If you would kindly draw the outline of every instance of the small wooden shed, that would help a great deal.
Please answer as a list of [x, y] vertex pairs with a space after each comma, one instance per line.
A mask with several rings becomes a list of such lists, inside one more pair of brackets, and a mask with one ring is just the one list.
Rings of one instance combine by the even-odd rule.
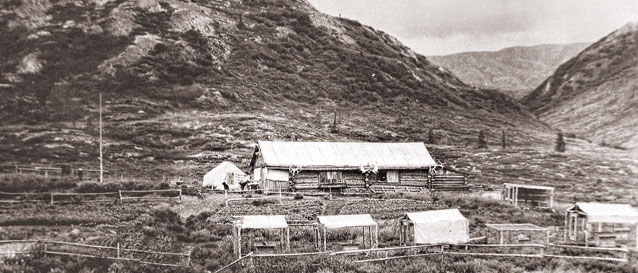
[[516, 207], [532, 207], [551, 208], [553, 205], [554, 187], [531, 185], [516, 184], [508, 183], [504, 183], [503, 190], [502, 199], [511, 203]]
[[[367, 240], [369, 243], [369, 247], [372, 248], [378, 246], [378, 225], [369, 214], [360, 214], [356, 215], [340, 215], [322, 216], [318, 216], [319, 227], [322, 232], [324, 242], [323, 247], [325, 252], [327, 249], [327, 230], [345, 228], [355, 228], [359, 227], [362, 228], [363, 247], [366, 247]], [[366, 239], [366, 234], [368, 234], [368, 239]], [[372, 230], [374, 227], [374, 236]]]
[[241, 259], [241, 248], [242, 250], [241, 238], [242, 230], [249, 229], [264, 229], [277, 230], [280, 235], [280, 239], [279, 243], [282, 251], [290, 248], [290, 234], [288, 225], [284, 215], [249, 215], [247, 216], [238, 216], [234, 223], [233, 236], [234, 238], [233, 243], [234, 251]]
[[469, 221], [462, 215], [458, 209], [444, 209], [442, 210], [436, 210], [408, 213], [403, 217], [399, 219], [400, 233], [400, 245], [415, 244], [456, 244], [467, 243], [469, 239]]
[[638, 210], [628, 204], [611, 204], [592, 202], [577, 202], [576, 204], [565, 211], [565, 220], [564, 241], [584, 241], [586, 245], [590, 244], [613, 247], [624, 241], [624, 245], [638, 247]]

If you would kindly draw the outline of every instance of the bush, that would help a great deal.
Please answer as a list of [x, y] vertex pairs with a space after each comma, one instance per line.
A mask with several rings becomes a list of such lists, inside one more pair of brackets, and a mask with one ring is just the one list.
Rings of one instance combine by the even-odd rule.
[[252, 203], [252, 205], [257, 206], [261, 206], [269, 204], [273, 204], [277, 202], [275, 200], [267, 199], [260, 199], [258, 200], [254, 200]]
[[57, 190], [65, 190], [75, 188], [77, 185], [75, 181], [66, 180], [59, 180], [56, 178], [51, 178], [49, 179], [39, 175], [29, 174], [2, 174], [0, 177], [0, 191], [11, 192], [43, 192]]
[[298, 193], [296, 193], [294, 197], [295, 200], [299, 200], [304, 198], [304, 196], [302, 194]]

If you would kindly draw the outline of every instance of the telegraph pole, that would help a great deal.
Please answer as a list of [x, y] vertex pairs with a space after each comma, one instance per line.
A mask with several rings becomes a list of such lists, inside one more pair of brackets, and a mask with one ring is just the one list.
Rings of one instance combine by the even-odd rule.
[[103, 183], [103, 155], [102, 148], [103, 150], [102, 137], [102, 94], [100, 91], [99, 98], [99, 125], [100, 147], [100, 153], [99, 157], [100, 161], [100, 183]]

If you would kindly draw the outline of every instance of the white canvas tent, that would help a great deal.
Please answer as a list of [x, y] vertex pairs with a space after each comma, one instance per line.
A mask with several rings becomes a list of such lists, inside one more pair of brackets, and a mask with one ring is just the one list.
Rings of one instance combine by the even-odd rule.
[[229, 187], [233, 184], [232, 181], [227, 181], [228, 174], [243, 176], [247, 175], [237, 167], [231, 162], [224, 161], [203, 176], [203, 187], [208, 187], [220, 190], [224, 190], [223, 182], [226, 181]]
[[241, 238], [242, 230], [249, 229], [265, 229], [278, 230], [280, 234], [280, 240], [281, 248], [284, 249], [285, 245], [289, 250], [290, 246], [290, 240], [289, 227], [284, 215], [249, 215], [247, 216], [236, 216], [236, 219], [234, 223], [233, 235], [235, 238], [233, 247], [236, 254], [241, 258], [242, 245]]
[[[413, 233], [413, 244], [454, 244], [467, 243], [469, 239], [469, 221], [460, 213], [458, 209], [445, 209], [443, 210], [436, 210], [408, 213], [400, 221], [401, 232], [400, 233], [400, 240], [402, 245], [407, 244], [409, 238], [408, 234]], [[414, 232], [408, 232], [411, 227]]]
[[[378, 225], [372, 218], [369, 214], [360, 214], [356, 215], [338, 215], [322, 216], [318, 216], [318, 220], [320, 228], [323, 229], [324, 250], [327, 250], [327, 236], [326, 229], [350, 228], [363, 227], [363, 245], [366, 246], [366, 229], [369, 231], [367, 232], [369, 239], [370, 243], [370, 247], [375, 247], [378, 243]], [[375, 237], [371, 236], [372, 232], [372, 226], [375, 229], [374, 236]]]

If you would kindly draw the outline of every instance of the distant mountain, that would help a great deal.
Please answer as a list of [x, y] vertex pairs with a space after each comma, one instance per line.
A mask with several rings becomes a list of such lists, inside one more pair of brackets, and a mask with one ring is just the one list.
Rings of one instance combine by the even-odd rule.
[[557, 70], [532, 92], [520, 101], [540, 117], [544, 121], [566, 132], [573, 133], [599, 143], [630, 148], [638, 148], [638, 21], [626, 25], [590, 46], [565, 63], [559, 66]]
[[13, 0], [0, 2], [0, 120], [0, 154], [12, 159], [27, 157], [37, 160], [44, 158], [94, 160], [98, 94], [103, 93], [105, 129], [110, 162], [134, 158], [169, 159], [206, 152], [251, 151], [253, 141], [260, 139], [401, 141], [426, 139], [429, 128], [434, 129], [438, 144], [474, 145], [479, 130], [485, 131], [489, 142], [499, 142], [501, 130], [507, 130], [511, 142], [528, 144], [536, 133], [550, 130], [518, 102], [497, 91], [469, 86], [438, 65], [434, 65], [387, 34], [351, 20], [328, 16], [319, 12], [304, 0]]
[[431, 56], [427, 58], [433, 62], [449, 69], [465, 83], [485, 88], [496, 88], [517, 99], [521, 98], [537, 86], [561, 64], [574, 56], [590, 43], [575, 43], [564, 45], [545, 44], [525, 47], [521, 46], [506, 48], [498, 51], [484, 52], [466, 52], [442, 56]]

